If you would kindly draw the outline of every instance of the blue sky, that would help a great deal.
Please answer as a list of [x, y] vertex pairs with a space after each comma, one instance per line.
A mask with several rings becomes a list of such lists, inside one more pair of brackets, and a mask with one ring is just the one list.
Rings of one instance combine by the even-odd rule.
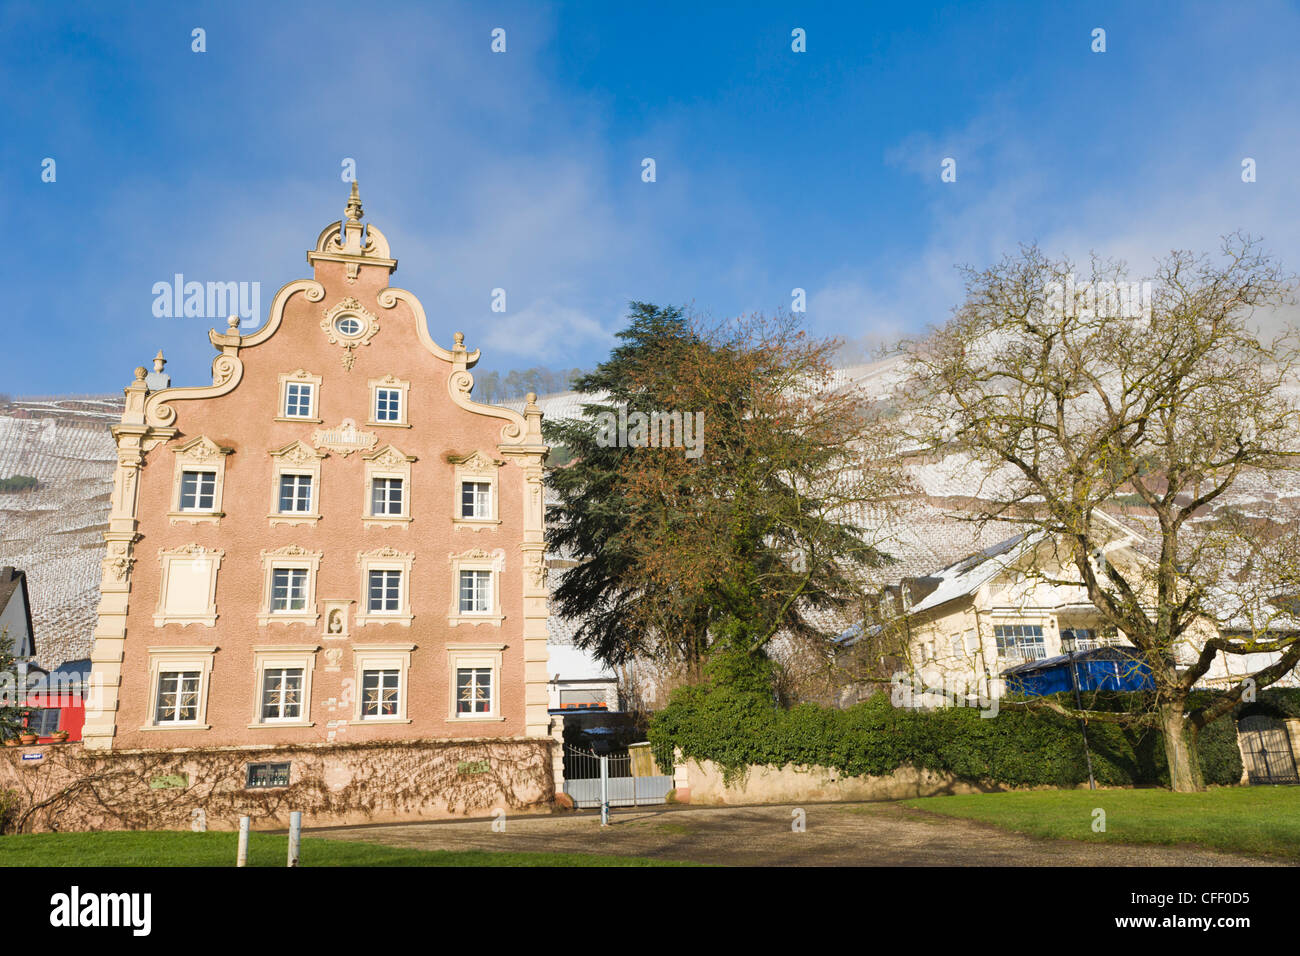
[[[393, 281], [421, 297], [439, 343], [462, 328], [487, 369], [595, 364], [607, 353], [630, 299], [690, 305], [713, 318], [791, 307], [791, 289], [806, 288], [813, 332], [874, 343], [942, 321], [961, 294], [955, 263], [984, 264], [1030, 240], [1054, 252], [1122, 256], [1140, 269], [1169, 248], [1214, 249], [1221, 234], [1240, 228], [1261, 236], [1292, 270], [1300, 270], [1300, 11], [1286, 3], [878, 4], [336, 3], [80, 4], [10, 0], [0, 8], [0, 106], [10, 253], [2, 259], [11, 320], [0, 362], [0, 391], [17, 395], [117, 391], [162, 346], [177, 385], [207, 382], [212, 319], [154, 317], [152, 286], [181, 272], [190, 280], [261, 282], [263, 313], [281, 284], [308, 274], [305, 251], [346, 200], [341, 161], [355, 158], [367, 217], [386, 233], [400, 265]], [[940, 182], [943, 158], [957, 160], [957, 182]], [[1257, 182], [1241, 182], [1242, 158], [1257, 160]], [[493, 28], [506, 29], [506, 53], [490, 52]], [[490, 311], [492, 289], [506, 289], [507, 312]], [[642, 158], [655, 158], [657, 182], [641, 181]], [[1106, 29], [1106, 53], [1091, 52], [1093, 28]], [[791, 51], [793, 28], [806, 30], [807, 53]], [[191, 52], [193, 28], [206, 30], [206, 53]], [[41, 182], [44, 158], [56, 159], [56, 182]]]

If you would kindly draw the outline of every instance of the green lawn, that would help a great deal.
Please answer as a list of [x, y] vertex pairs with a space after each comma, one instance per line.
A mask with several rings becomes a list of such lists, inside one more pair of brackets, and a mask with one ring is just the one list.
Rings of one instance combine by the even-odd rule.
[[[935, 797], [901, 801], [904, 805], [939, 814], [965, 818], [1040, 837], [1138, 844], [1191, 844], [1229, 852], [1300, 860], [1300, 787], [1224, 787], [1187, 795], [1164, 790], [1033, 791]], [[1093, 832], [1094, 808], [1105, 810], [1105, 832]]]
[[[0, 836], [0, 866], [141, 866], [234, 866], [237, 847], [237, 832], [135, 831], [83, 833], [27, 834]], [[440, 866], [461, 867], [506, 866], [658, 866], [683, 864], [649, 859], [590, 854], [536, 853], [481, 851], [419, 851], [359, 842], [303, 837], [299, 856], [301, 866]], [[286, 866], [288, 835], [251, 833], [248, 866]]]

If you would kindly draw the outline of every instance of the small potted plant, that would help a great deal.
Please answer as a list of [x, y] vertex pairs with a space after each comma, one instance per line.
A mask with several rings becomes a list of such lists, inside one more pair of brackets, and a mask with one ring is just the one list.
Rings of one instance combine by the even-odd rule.
[[38, 739], [37, 734], [29, 730], [24, 729], [19, 735], [19, 739], [22, 745], [27, 746], [34, 745]]
[[70, 734], [67, 730], [60, 729], [54, 731], [52, 735], [55, 744], [62, 744], [68, 741]]

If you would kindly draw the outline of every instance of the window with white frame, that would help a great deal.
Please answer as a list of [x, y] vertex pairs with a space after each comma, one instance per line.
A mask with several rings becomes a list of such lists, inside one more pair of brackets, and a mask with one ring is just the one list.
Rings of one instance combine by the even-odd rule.
[[262, 708], [261, 718], [263, 722], [300, 721], [302, 717], [304, 670], [299, 667], [281, 667], [269, 667], [263, 671], [261, 704]]
[[298, 645], [266, 646], [254, 647], [255, 669], [255, 699], [250, 728], [272, 725], [279, 726], [311, 726], [310, 717], [311, 682], [318, 645]]
[[463, 458], [454, 459], [453, 510], [453, 525], [458, 528], [477, 530], [486, 525], [499, 524], [498, 511], [498, 473], [504, 462], [476, 452]]
[[390, 614], [399, 612], [402, 605], [402, 571], [397, 569], [378, 569], [369, 571], [367, 611], [371, 614]]
[[489, 552], [479, 549], [472, 549], [463, 553], [450, 556], [449, 561], [452, 567], [452, 597], [448, 619], [451, 626], [465, 625], [499, 624], [504, 620], [500, 600], [500, 577], [504, 570], [504, 552], [502, 548]]
[[396, 667], [395, 668], [370, 669], [362, 671], [361, 696], [361, 719], [371, 719], [397, 716], [399, 711], [401, 682], [401, 672]]
[[306, 473], [282, 473], [279, 477], [279, 512], [285, 514], [308, 514], [313, 512], [313, 475]]
[[461, 500], [460, 517], [466, 519], [489, 519], [493, 517], [492, 510], [492, 483], [485, 481], [467, 480], [461, 482]]
[[391, 445], [386, 445], [363, 457], [368, 498], [365, 504], [363, 527], [385, 527], [406, 525], [411, 521], [410, 506], [411, 469], [416, 457], [406, 455]]
[[197, 523], [218, 523], [222, 515], [222, 495], [226, 457], [231, 453], [231, 449], [220, 446], [202, 434], [173, 449], [174, 461], [174, 476], [170, 518], [173, 524], [180, 522]]
[[291, 373], [283, 373], [279, 375], [280, 391], [279, 410], [276, 417], [278, 421], [303, 422], [320, 422], [319, 409], [319, 396], [322, 378], [301, 368]]
[[271, 613], [302, 611], [307, 607], [308, 570], [304, 568], [283, 568], [277, 567], [272, 569]]
[[492, 606], [492, 571], [483, 569], [460, 570], [459, 610], [463, 614], [483, 614], [490, 613]]
[[286, 382], [286, 399], [284, 411], [284, 416], [288, 418], [298, 418], [309, 419], [313, 417], [315, 385], [308, 382], [291, 382]]
[[202, 672], [197, 670], [164, 670], [159, 672], [154, 723], [159, 724], [197, 723], [199, 710], [199, 697], [202, 681]]
[[951, 634], [949, 640], [950, 642], [951, 656], [959, 658], [963, 656], [964, 646], [963, 640], [961, 634]]
[[402, 421], [401, 408], [402, 391], [395, 388], [380, 387], [376, 389], [376, 399], [375, 420], [379, 422], [398, 422]]
[[1042, 625], [1017, 624], [1015, 625], [995, 625], [994, 630], [998, 656], [1006, 659], [1037, 660], [1046, 659], [1046, 650]]
[[447, 644], [449, 671], [449, 719], [458, 721], [475, 720], [500, 720], [499, 689], [503, 644], [462, 643]]
[[373, 644], [355, 647], [355, 678], [357, 694], [353, 721], [358, 722], [407, 722], [407, 687], [411, 653], [415, 644]]
[[258, 624], [315, 624], [319, 619], [316, 604], [316, 584], [322, 551], [311, 551], [293, 544], [261, 552], [264, 578], [264, 594], [258, 618]]
[[457, 716], [474, 715], [485, 715], [492, 712], [492, 668], [486, 667], [463, 667], [457, 669]]
[[371, 508], [371, 516], [399, 516], [404, 514], [404, 480], [399, 477], [377, 477], [372, 479]]
[[408, 396], [410, 383], [399, 379], [391, 374], [383, 378], [370, 381], [371, 397], [371, 420], [368, 424], [388, 426], [408, 427]]
[[274, 479], [270, 517], [270, 524], [314, 524], [320, 519], [319, 504], [322, 459], [328, 454], [296, 439], [282, 448], [270, 452], [273, 464]]
[[380, 548], [358, 554], [357, 560], [361, 571], [362, 599], [355, 616], [356, 625], [397, 623], [408, 627], [412, 619], [409, 589], [411, 565], [414, 559], [413, 553], [400, 552], [390, 548]]
[[182, 472], [179, 510], [185, 512], [202, 512], [209, 513], [215, 510], [216, 492], [216, 471], [187, 469]]
[[215, 647], [154, 647], [147, 649], [149, 664], [151, 706], [144, 729], [206, 729], [206, 700]]

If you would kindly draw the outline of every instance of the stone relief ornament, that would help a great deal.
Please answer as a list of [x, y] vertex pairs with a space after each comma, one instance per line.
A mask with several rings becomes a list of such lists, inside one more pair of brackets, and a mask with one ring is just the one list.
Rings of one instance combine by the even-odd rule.
[[314, 430], [312, 442], [318, 448], [322, 448], [346, 457], [354, 452], [371, 450], [377, 443], [377, 435], [373, 432], [359, 430], [354, 419], [344, 419], [338, 427]]

